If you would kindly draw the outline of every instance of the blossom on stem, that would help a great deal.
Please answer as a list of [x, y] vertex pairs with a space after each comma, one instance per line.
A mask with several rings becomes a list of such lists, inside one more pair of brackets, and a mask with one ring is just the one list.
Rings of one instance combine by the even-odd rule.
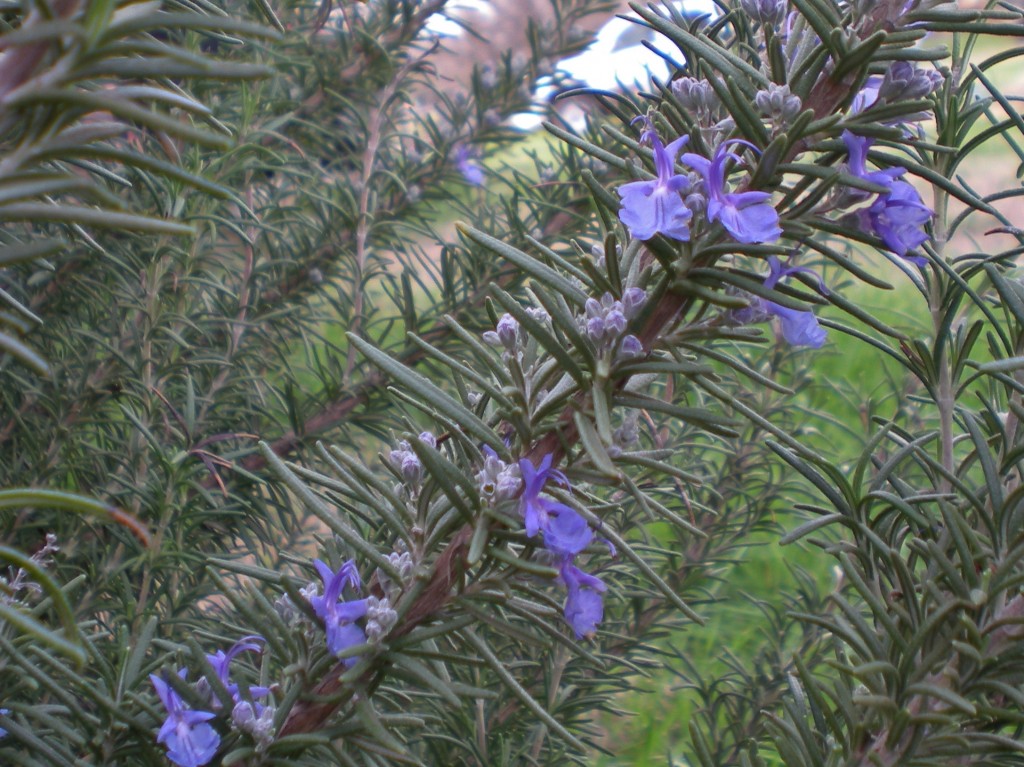
[[[779, 318], [785, 340], [793, 346], [807, 346], [813, 348], [821, 348], [827, 337], [827, 331], [820, 326], [813, 312], [794, 309], [766, 300], [765, 305], [768, 313]], [[777, 257], [771, 256], [769, 260], [770, 270], [764, 284], [769, 289], [774, 288], [779, 280], [791, 274], [803, 271], [810, 272], [811, 270], [801, 267], [783, 266]]]
[[260, 644], [266, 640], [255, 634], [243, 638], [232, 645], [226, 653], [220, 650], [213, 654], [207, 654], [206, 659], [214, 669], [218, 677], [237, 705], [243, 698], [256, 698], [263, 697], [269, 694], [269, 688], [258, 686], [248, 686], [246, 695], [240, 695], [239, 685], [231, 682], [229, 678], [231, 660], [241, 652], [261, 652], [262, 648]]
[[777, 128], [781, 129], [791, 124], [802, 110], [802, 101], [799, 96], [792, 93], [788, 85], [780, 85], [770, 82], [767, 88], [756, 93], [754, 102], [761, 114], [767, 116]]
[[591, 542], [593, 534], [585, 519], [577, 512], [564, 504], [551, 501], [546, 501], [546, 507], [548, 514], [548, 524], [544, 532], [544, 546], [550, 551], [558, 555], [567, 556], [573, 556], [584, 550]]
[[[747, 324], [765, 321], [776, 316], [780, 321], [783, 338], [791, 345], [821, 348], [827, 337], [827, 331], [819, 325], [817, 318], [812, 311], [794, 309], [756, 296], [751, 296], [748, 307], [732, 312], [732, 320], [740, 324]], [[794, 273], [803, 272], [814, 273], [805, 267], [783, 266], [777, 257], [771, 255], [769, 262], [770, 270], [763, 283], [766, 288], [773, 289], [781, 279]], [[827, 289], [819, 282], [820, 291], [827, 293]]]
[[725, 164], [729, 161], [741, 162], [741, 157], [727, 150], [729, 145], [740, 144], [756, 149], [752, 144], [740, 139], [733, 139], [719, 144], [710, 160], [694, 153], [683, 153], [681, 161], [699, 172], [703, 176], [707, 198], [707, 218], [711, 222], [719, 221], [734, 239], [742, 243], [768, 243], [777, 241], [782, 233], [777, 212], [769, 202], [770, 193], [759, 191], [725, 192]]
[[462, 175], [466, 182], [475, 186], [480, 186], [484, 184], [485, 178], [483, 171], [473, 158], [471, 151], [464, 144], [456, 149], [455, 163], [456, 167]]
[[[150, 675], [150, 679], [162, 704], [167, 712], [167, 717], [157, 735], [157, 742], [166, 745], [169, 760], [181, 767], [200, 767], [211, 761], [220, 744], [220, 736], [207, 721], [215, 717], [214, 713], [189, 709], [181, 698], [167, 682], [155, 675]], [[179, 677], [185, 679], [186, 669], [181, 669], [178, 673]]]
[[880, 238], [887, 249], [921, 267], [927, 263], [926, 258], [907, 254], [928, 240], [928, 235], [922, 228], [932, 217], [934, 212], [923, 202], [915, 187], [899, 178], [906, 172], [904, 168], [891, 168], [875, 171], [868, 171], [866, 165], [867, 152], [872, 143], [871, 139], [854, 135], [849, 131], [844, 131], [842, 138], [847, 147], [849, 155], [848, 168], [851, 174], [866, 181], [886, 187], [888, 191], [878, 195], [869, 207], [853, 212], [854, 219], [862, 230], [872, 232]]
[[793, 309], [771, 302], [767, 303], [769, 314], [779, 317], [783, 336], [788, 343], [793, 346], [805, 346], [817, 349], [823, 346], [827, 337], [827, 331], [819, 325], [818, 321], [813, 312]]
[[[875, 108], [906, 101], [915, 101], [925, 98], [942, 84], [944, 78], [937, 70], [918, 70], [912, 63], [905, 61], [896, 61], [891, 64], [884, 76], [875, 75], [868, 78], [851, 103], [849, 113], [853, 115]], [[910, 136], [914, 135], [907, 125], [927, 119], [930, 115], [926, 110], [888, 118], [881, 121], [881, 125], [902, 126], [905, 135]], [[919, 126], [916, 130], [923, 135]]]
[[563, 562], [560, 572], [561, 577], [567, 588], [567, 596], [564, 608], [564, 614], [567, 621], [573, 629], [577, 638], [591, 637], [596, 631], [596, 627], [603, 619], [603, 600], [601, 595], [606, 589], [606, 585], [598, 578], [582, 571], [567, 559]]
[[518, 321], [510, 314], [506, 313], [498, 320], [495, 331], [485, 331], [482, 335], [483, 340], [487, 343], [493, 346], [502, 346], [508, 351], [515, 351], [519, 341], [520, 333]]
[[484, 444], [483, 449], [485, 459], [483, 469], [475, 475], [481, 498], [491, 505], [507, 500], [515, 496], [522, 484], [519, 474], [519, 468], [515, 465], [506, 464], [490, 446]]
[[653, 151], [657, 178], [653, 180], [631, 182], [618, 187], [617, 192], [621, 199], [619, 217], [632, 238], [642, 240], [653, 238], [657, 233], [681, 241], [688, 241], [690, 236], [688, 224], [692, 214], [685, 204], [681, 194], [689, 189], [689, 179], [683, 174], [674, 173], [675, 157], [688, 140], [688, 136], [683, 136], [671, 142], [667, 147], [663, 145], [656, 131], [649, 124], [641, 137], [641, 142], [650, 142]]
[[[275, 707], [261, 704], [254, 699], [269, 696], [270, 688], [260, 686], [248, 686], [243, 693], [239, 685], [230, 681], [230, 664], [233, 658], [242, 652], [262, 652], [260, 643], [265, 641], [261, 636], [251, 635], [238, 640], [226, 653], [220, 650], [213, 654], [207, 654], [207, 660], [224, 686], [231, 695], [234, 703], [231, 713], [231, 723], [235, 729], [249, 734], [256, 743], [258, 751], [267, 747], [273, 740]], [[208, 687], [208, 683], [204, 677], [199, 684]], [[214, 705], [220, 704], [214, 700]]]
[[243, 700], [238, 702], [233, 709], [231, 719], [234, 728], [250, 735], [256, 744], [256, 751], [260, 752], [269, 746], [273, 741], [275, 708], [270, 706], [263, 706]]
[[624, 335], [628, 322], [639, 314], [647, 299], [646, 291], [637, 287], [630, 287], [624, 291], [620, 300], [616, 300], [611, 293], [605, 293], [600, 300], [591, 297], [586, 300], [584, 315], [578, 320], [580, 328], [594, 344], [599, 352], [613, 351], [615, 361], [624, 361], [644, 355], [643, 347], [638, 338], [632, 334]]
[[544, 506], [545, 499], [541, 498], [540, 494], [548, 480], [553, 480], [560, 484], [567, 486], [569, 482], [562, 472], [551, 468], [553, 458], [551, 454], [544, 456], [539, 466], [535, 467], [529, 459], [524, 458], [519, 460], [520, 471], [523, 484], [523, 490], [520, 500], [520, 510], [523, 517], [527, 535], [532, 538], [547, 522], [547, 512]]
[[519, 464], [524, 488], [520, 500], [520, 507], [527, 535], [531, 538], [539, 532], [543, 532], [545, 548], [560, 556], [572, 556], [580, 552], [590, 544], [593, 534], [585, 520], [571, 507], [540, 495], [549, 479], [568, 487], [568, 481], [562, 472], [551, 468], [552, 458], [550, 454], [544, 457], [537, 468], [527, 459], [520, 459]]
[[[388, 463], [396, 470], [403, 480], [405, 492], [414, 497], [418, 494], [420, 485], [423, 478], [423, 468], [419, 458], [408, 441], [403, 440], [398, 443], [397, 449], [390, 451], [387, 458]], [[436, 438], [427, 430], [418, 435], [418, 440], [432, 448], [436, 448]]]
[[585, 303], [585, 315], [582, 320], [584, 331], [599, 349], [610, 347], [624, 333], [627, 323], [627, 319], [622, 302], [617, 300], [609, 293], [605, 293], [600, 301], [592, 297], [587, 299]]
[[[344, 563], [336, 572], [320, 560], [316, 560], [314, 564], [324, 584], [324, 592], [322, 596], [311, 596], [308, 601], [319, 619], [324, 622], [327, 638], [327, 647], [332, 654], [337, 655], [349, 648], [367, 642], [363, 629], [354, 622], [366, 616], [367, 610], [367, 599], [362, 599], [349, 602], [338, 602], [345, 584], [358, 591], [362, 585], [353, 559]], [[355, 656], [344, 659], [345, 665], [354, 665], [358, 660]]]
[[710, 125], [715, 122], [721, 117], [722, 109], [721, 101], [708, 80], [689, 77], [680, 77], [672, 82], [671, 91], [682, 107], [702, 125]]

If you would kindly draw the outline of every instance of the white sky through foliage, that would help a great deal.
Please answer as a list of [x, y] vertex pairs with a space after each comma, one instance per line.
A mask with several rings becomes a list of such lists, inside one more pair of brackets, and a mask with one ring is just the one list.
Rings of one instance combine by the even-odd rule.
[[[664, 59], [644, 46], [644, 40], [676, 60], [682, 60], [682, 55], [675, 46], [646, 27], [616, 16], [611, 18], [599, 31], [593, 44], [582, 53], [559, 62], [557, 70], [578, 82], [580, 87], [608, 90], [647, 88], [652, 76], [664, 81], [669, 75], [669, 68]], [[465, 31], [457, 24], [439, 13], [428, 21], [427, 28], [435, 34], [451, 37], [461, 36]], [[476, 11], [489, 17], [494, 13], [487, 0], [456, 0], [448, 5], [448, 12], [464, 9]], [[712, 0], [687, 0], [682, 6], [686, 14], [692, 16], [703, 14], [717, 15], [719, 11]], [[521, 114], [512, 118], [512, 125], [523, 130], [532, 130], [540, 125], [540, 117], [530, 114]], [[541, 81], [537, 87], [536, 94], [539, 102], [553, 96], [554, 87]]]

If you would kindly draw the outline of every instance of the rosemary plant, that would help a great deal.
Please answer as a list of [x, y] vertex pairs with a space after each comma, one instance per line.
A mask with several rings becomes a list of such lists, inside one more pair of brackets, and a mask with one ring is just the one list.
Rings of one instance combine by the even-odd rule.
[[[1024, 237], [1013, 221], [1019, 188], [981, 189], [964, 172], [997, 150], [1022, 160], [1020, 115], [996, 84], [1024, 48], [1014, 47], [1024, 16], [1008, 4], [968, 10], [940, 0], [741, 0], [697, 16], [676, 5], [633, 6], [642, 24], [676, 47], [671, 77], [640, 93], [590, 94], [594, 115], [578, 130], [549, 115], [550, 148], [513, 168], [501, 160], [524, 137], [505, 127], [555, 61], [587, 43], [576, 26], [601, 3], [551, 0], [552, 25], [529, 25], [529, 55], [510, 50], [454, 88], [436, 68], [446, 44], [428, 31], [444, 0], [379, 0], [352, 5], [74, 2], [4, 5], [0, 52], [0, 350], [0, 558], [10, 569], [0, 588], [0, 759], [22, 765], [587, 764], [620, 751], [612, 715], [642, 690], [641, 674], [675, 675], [696, 701], [670, 751], [693, 766], [1016, 764], [1024, 763], [1021, 538], [1024, 293], [1015, 265]], [[795, 568], [791, 593], [760, 595], [765, 630], [753, 650], [711, 662], [680, 649], [724, 597], [753, 544], [805, 541], [832, 582]], [[855, 455], [834, 446], [854, 429], [807, 392], [832, 386], [815, 371], [834, 345], [898, 365], [889, 418], [873, 404]], [[866, 308], [862, 296], [890, 291], [909, 300], [928, 328], [895, 325]]]

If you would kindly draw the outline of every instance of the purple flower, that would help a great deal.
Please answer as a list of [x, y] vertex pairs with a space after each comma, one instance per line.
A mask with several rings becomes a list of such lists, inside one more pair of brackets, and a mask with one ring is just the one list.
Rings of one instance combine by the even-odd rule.
[[[827, 337], [827, 331], [820, 326], [813, 312], [794, 309], [769, 301], [764, 301], [764, 309], [768, 314], [779, 318], [784, 339], [793, 346], [807, 346], [813, 348], [821, 348]], [[802, 271], [810, 272], [810, 270], [802, 267], [783, 267], [778, 258], [772, 255], [769, 259], [770, 271], [764, 282], [766, 288], [773, 289], [779, 280], [789, 275]]]
[[[345, 584], [358, 591], [361, 585], [359, 575], [353, 560], [346, 562], [335, 572], [327, 565], [318, 559], [314, 564], [324, 584], [324, 595], [310, 597], [309, 602], [315, 613], [324, 622], [327, 638], [327, 646], [331, 653], [336, 655], [351, 647], [365, 643], [366, 639], [364, 630], [353, 622], [366, 616], [367, 609], [367, 599], [362, 599], [349, 602], [338, 602]], [[357, 662], [357, 657], [349, 657], [344, 660], [345, 665], [350, 666]]]
[[770, 302], [767, 306], [769, 313], [779, 318], [784, 339], [792, 346], [806, 346], [817, 349], [823, 346], [827, 338], [827, 331], [820, 326], [815, 315], [810, 311], [801, 311]]
[[[163, 680], [155, 675], [150, 675], [150, 679], [168, 715], [157, 736], [157, 742], [165, 745], [170, 760], [181, 767], [199, 767], [206, 764], [212, 759], [220, 744], [220, 736], [207, 722], [215, 717], [214, 713], [190, 710], [175, 691]], [[184, 668], [177, 673], [183, 680], [187, 672]]]
[[[11, 714], [10, 710], [6, 708], [0, 708], [0, 715], [7, 716]], [[0, 738], [6, 737], [7, 734], [7, 730], [1, 727], [0, 728]]]
[[688, 136], [682, 136], [665, 147], [657, 134], [649, 124], [641, 137], [641, 141], [648, 141], [652, 146], [657, 176], [655, 180], [629, 182], [619, 187], [617, 191], [621, 199], [619, 217], [633, 239], [646, 240], [658, 234], [681, 241], [688, 241], [690, 235], [688, 225], [692, 213], [686, 206], [680, 193], [689, 190], [689, 181], [685, 175], [674, 173], [675, 157], [688, 140]]
[[[770, 317], [777, 316], [782, 327], [782, 337], [793, 346], [809, 346], [814, 349], [819, 349], [824, 343], [827, 336], [825, 329], [818, 325], [818, 320], [813, 311], [805, 311], [790, 308], [766, 299], [754, 297], [748, 307], [731, 313], [735, 322], [743, 324], [763, 322]], [[768, 258], [769, 271], [764, 284], [766, 288], [772, 289], [786, 276], [811, 269], [800, 266], [783, 266], [774, 255]], [[819, 280], [819, 288], [823, 294], [828, 292]]]
[[907, 256], [908, 252], [923, 244], [928, 238], [922, 227], [932, 218], [933, 212], [922, 200], [915, 188], [910, 184], [899, 179], [906, 171], [900, 167], [868, 172], [866, 166], [867, 152], [872, 143], [871, 139], [854, 135], [849, 131], [844, 131], [842, 138], [849, 152], [848, 168], [851, 174], [861, 179], [887, 187], [888, 191], [878, 195], [868, 208], [856, 211], [854, 216], [861, 229], [875, 233], [890, 251], [921, 267], [925, 266], [927, 262], [923, 256]]
[[861, 89], [854, 97], [849, 108], [850, 114], [856, 114], [864, 111], [875, 105], [878, 100], [883, 77], [877, 76], [872, 76], [866, 79], [864, 86]]
[[907, 182], [897, 180], [892, 182], [888, 195], [880, 195], [868, 209], [858, 213], [863, 228], [870, 228], [878, 235], [889, 250], [920, 267], [927, 265], [927, 259], [922, 256], [908, 255], [908, 252], [915, 249], [928, 240], [928, 236], [923, 227], [933, 216], [932, 210], [924, 204], [915, 188]]
[[603, 619], [603, 601], [601, 595], [606, 589], [606, 585], [598, 578], [583, 572], [567, 559], [563, 564], [561, 570], [561, 577], [565, 584], [568, 592], [564, 608], [564, 614], [567, 621], [573, 629], [577, 638], [591, 637], [596, 631], [596, 627]]
[[487, 331], [482, 334], [482, 337], [485, 342], [494, 346], [502, 346], [509, 351], [514, 351], [519, 341], [519, 322], [511, 315], [506, 313], [498, 320], [495, 331]]
[[527, 535], [532, 538], [538, 531], [543, 532], [544, 547], [561, 557], [570, 557], [580, 552], [590, 544], [593, 535], [586, 521], [571, 507], [540, 495], [549, 479], [568, 487], [568, 481], [562, 472], [551, 468], [552, 456], [547, 454], [537, 468], [527, 459], [520, 459], [519, 463], [524, 489], [519, 501]]
[[591, 542], [593, 535], [588, 524], [580, 514], [566, 505], [542, 499], [545, 503], [548, 516], [548, 524], [544, 531], [544, 545], [549, 551], [562, 556], [573, 556], [584, 550]]
[[707, 197], [707, 217], [710, 222], [719, 221], [734, 239], [742, 243], [768, 243], [777, 241], [782, 233], [777, 212], [768, 201], [771, 196], [768, 192], [753, 191], [729, 193], [725, 191], [725, 165], [727, 161], [741, 162], [741, 158], [727, 149], [730, 144], [742, 144], [757, 150], [753, 145], [739, 138], [720, 143], [711, 160], [692, 153], [684, 153], [680, 160], [703, 175]]
[[622, 338], [619, 349], [616, 355], [616, 361], [619, 362], [634, 359], [643, 355], [644, 351], [641, 341], [634, 335], [630, 334]]
[[[870, 76], [852, 101], [849, 110], [851, 116], [871, 109], [904, 101], [919, 100], [926, 97], [942, 84], [943, 76], [935, 70], [917, 70], [911, 62], [903, 61], [892, 62], [884, 76]], [[881, 125], [900, 126], [906, 136], [911, 138], [914, 134], [905, 123], [919, 122], [929, 117], [927, 110], [888, 118], [881, 121]], [[918, 134], [924, 135], [919, 125], [917, 129]]]
[[548, 524], [548, 510], [545, 506], [556, 503], [549, 499], [541, 498], [540, 494], [549, 479], [553, 480], [560, 484], [567, 486], [569, 482], [562, 472], [551, 468], [552, 455], [545, 455], [539, 466], [535, 467], [530, 460], [524, 458], [519, 460], [523, 489], [520, 499], [520, 510], [523, 517], [527, 536], [532, 537]]
[[475, 186], [480, 186], [484, 184], [485, 178], [483, 171], [473, 158], [471, 151], [464, 145], [458, 148], [456, 152], [455, 163], [456, 167], [468, 183]]
[[[242, 638], [237, 642], [226, 652], [219, 650], [213, 654], [207, 654], [206, 659], [214, 669], [219, 679], [231, 695], [233, 700], [237, 704], [245, 697], [254, 698], [263, 697], [269, 694], [269, 688], [257, 686], [249, 686], [245, 696], [240, 695], [238, 685], [230, 682], [229, 676], [231, 660], [241, 652], [262, 652], [260, 643], [265, 641], [261, 636], [251, 635]], [[262, 707], [257, 704], [259, 710], [256, 712], [258, 716]]]
[[647, 294], [644, 289], [637, 287], [631, 287], [624, 290], [621, 300], [622, 310], [627, 319], [631, 319], [638, 315], [638, 314], [647, 300]]

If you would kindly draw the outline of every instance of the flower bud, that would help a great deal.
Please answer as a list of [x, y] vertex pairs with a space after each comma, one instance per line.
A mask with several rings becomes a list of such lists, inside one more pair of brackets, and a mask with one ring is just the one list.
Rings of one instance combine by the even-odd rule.
[[887, 103], [903, 100], [918, 100], [926, 97], [942, 83], [942, 76], [939, 72], [932, 70], [928, 71], [918, 70], [908, 61], [897, 61], [892, 63], [882, 80], [879, 90], [879, 99]]
[[[625, 315], [619, 308], [613, 308], [607, 312], [604, 320], [606, 332], [614, 333], [615, 337], [621, 335], [625, 330], [627, 322]], [[615, 302], [620, 306], [619, 302]]]
[[633, 319], [641, 310], [647, 299], [646, 291], [641, 288], [635, 287], [630, 287], [624, 291], [621, 301], [624, 315], [628, 319]]
[[367, 599], [366, 614], [367, 618], [365, 632], [368, 641], [372, 644], [378, 644], [386, 637], [397, 621], [397, 612], [391, 608], [389, 599], [385, 597], [379, 600], [371, 595]]
[[718, 113], [721, 103], [711, 84], [706, 80], [687, 77], [676, 79], [672, 84], [672, 91], [683, 108], [701, 117], [709, 118]]
[[483, 333], [482, 337], [485, 342], [493, 346], [501, 346], [510, 352], [514, 352], [519, 342], [519, 322], [511, 315], [506, 313], [499, 320], [496, 326], [496, 330]]
[[627, 448], [639, 442], [638, 415], [636, 411], [629, 411], [626, 416], [621, 426], [613, 432], [613, 437], [614, 445], [620, 449]]
[[550, 315], [542, 308], [528, 307], [526, 310], [527, 315], [539, 323], [547, 323], [550, 319]]
[[788, 85], [779, 85], [772, 83], [767, 90], [759, 91], [755, 96], [755, 104], [761, 113], [771, 119], [774, 124], [781, 126], [788, 125], [799, 115], [802, 108], [802, 103], [800, 98], [791, 92]]
[[741, 8], [751, 19], [765, 26], [779, 27], [785, 18], [787, 3], [783, 0], [740, 0]]
[[617, 361], [623, 361], [643, 356], [644, 352], [642, 344], [637, 337], [631, 334], [623, 337], [617, 356]]
[[272, 706], [264, 706], [248, 702], [243, 700], [238, 702], [233, 709], [231, 719], [234, 728], [251, 736], [256, 743], [257, 752], [262, 751], [273, 742], [274, 731], [273, 726], [274, 716], [277, 710]]

